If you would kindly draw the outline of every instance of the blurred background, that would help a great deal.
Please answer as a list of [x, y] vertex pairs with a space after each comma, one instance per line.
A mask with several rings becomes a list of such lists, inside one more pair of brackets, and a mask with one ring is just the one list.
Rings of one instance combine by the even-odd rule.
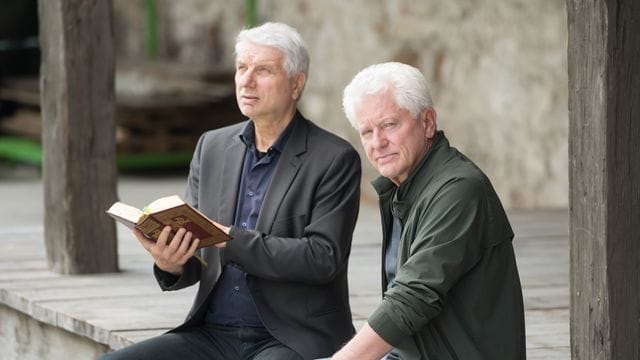
[[[341, 110], [342, 89], [361, 68], [377, 62], [399, 61], [418, 67], [429, 79], [438, 115], [438, 126], [446, 132], [451, 142], [473, 160], [488, 174], [507, 209], [568, 207], [567, 27], [564, 0], [529, 1], [525, 0], [419, 0], [285, 1], [267, 0], [225, 1], [203, 0], [112, 0], [117, 54], [116, 88], [118, 164], [121, 172], [154, 176], [168, 172], [184, 176], [195, 142], [202, 131], [241, 121], [233, 93], [234, 36], [244, 27], [269, 21], [282, 21], [298, 29], [308, 45], [311, 57], [310, 76], [299, 108], [305, 116], [351, 142], [362, 154], [364, 170], [364, 196], [374, 198], [368, 183], [377, 175], [366, 161], [356, 131], [350, 127]], [[38, 14], [36, 0], [1, 0], [0, 5], [0, 172], [8, 173], [27, 168], [37, 176], [40, 158]]]

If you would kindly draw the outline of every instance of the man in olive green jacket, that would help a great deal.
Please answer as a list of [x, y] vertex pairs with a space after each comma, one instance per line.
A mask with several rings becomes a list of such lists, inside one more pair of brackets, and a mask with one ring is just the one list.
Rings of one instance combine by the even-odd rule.
[[476, 165], [450, 145], [443, 132], [436, 129], [436, 115], [424, 76], [414, 67], [397, 63], [386, 63], [371, 66], [361, 71], [345, 89], [343, 103], [346, 116], [359, 132], [368, 159], [382, 176], [374, 181], [373, 185], [379, 195], [383, 228], [383, 301], [357, 335], [340, 351], [334, 355], [334, 359], [458, 359], [525, 359], [524, 313], [521, 287], [512, 244], [513, 232], [503, 208], [489, 180]]

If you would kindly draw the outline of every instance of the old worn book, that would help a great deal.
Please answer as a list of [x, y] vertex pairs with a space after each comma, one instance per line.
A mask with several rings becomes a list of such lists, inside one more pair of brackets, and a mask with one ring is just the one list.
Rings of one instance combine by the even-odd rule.
[[219, 243], [231, 240], [231, 237], [214, 224], [209, 218], [193, 207], [185, 202], [177, 195], [160, 198], [152, 202], [142, 210], [130, 205], [120, 202], [114, 203], [106, 212], [117, 221], [132, 229], [137, 228], [150, 239], [157, 240], [160, 233], [165, 226], [171, 226], [173, 233], [180, 228], [184, 228], [192, 233], [194, 238], [200, 239], [199, 248], [210, 246]]

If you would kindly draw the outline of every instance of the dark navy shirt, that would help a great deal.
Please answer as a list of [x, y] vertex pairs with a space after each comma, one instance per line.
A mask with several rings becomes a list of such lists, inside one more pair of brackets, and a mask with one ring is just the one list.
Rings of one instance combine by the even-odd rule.
[[401, 224], [399, 220], [396, 216], [393, 216], [393, 220], [390, 232], [389, 242], [388, 242], [385, 255], [385, 268], [387, 283], [387, 289], [391, 289], [396, 273], [397, 257], [398, 251], [401, 235]]
[[[387, 281], [387, 290], [393, 286], [396, 273], [398, 250], [401, 238], [402, 229], [402, 225], [399, 219], [394, 214], [391, 228], [384, 261], [385, 261], [385, 270]], [[393, 348], [383, 359], [386, 360], [399, 360], [400, 358], [399, 352], [397, 348]]]
[[[270, 184], [275, 169], [287, 139], [291, 131], [293, 120], [286, 128], [275, 143], [264, 153], [258, 152], [255, 143], [255, 130], [254, 125], [251, 120], [245, 127], [240, 137], [246, 147], [238, 195], [234, 222], [234, 226], [244, 229], [253, 230], [255, 228], [262, 203]], [[263, 325], [247, 285], [246, 273], [233, 263], [224, 266], [211, 298], [206, 318], [207, 322], [220, 325], [235, 326], [262, 327]]]

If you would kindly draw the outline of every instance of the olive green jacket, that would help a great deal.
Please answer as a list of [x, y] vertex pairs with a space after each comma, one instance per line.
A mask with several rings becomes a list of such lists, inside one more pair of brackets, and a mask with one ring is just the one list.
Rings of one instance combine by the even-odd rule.
[[[401, 221], [402, 229], [394, 286], [385, 292], [382, 303], [367, 322], [382, 338], [400, 350], [402, 359], [462, 359], [466, 360], [483, 359], [496, 360], [525, 359], [525, 339], [522, 291], [512, 244], [513, 232], [503, 208], [489, 180], [476, 165], [450, 145], [443, 132], [438, 132], [434, 143], [419, 166], [399, 187], [383, 176], [372, 183], [379, 195], [384, 234], [383, 259], [393, 212]], [[383, 292], [387, 283], [383, 267]]]

